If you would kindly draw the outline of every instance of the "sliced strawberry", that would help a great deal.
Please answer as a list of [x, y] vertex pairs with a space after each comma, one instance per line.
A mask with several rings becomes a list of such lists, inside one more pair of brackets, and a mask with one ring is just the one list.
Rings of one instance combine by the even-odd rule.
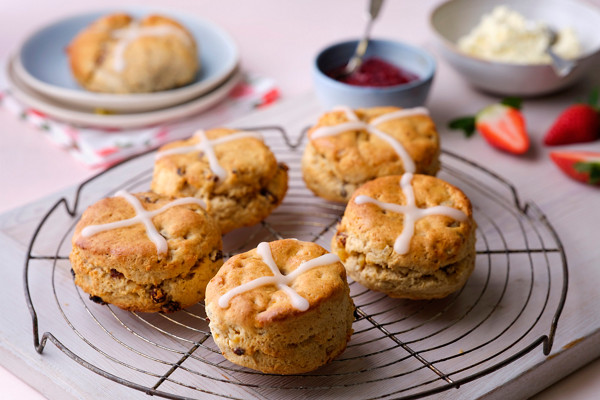
[[560, 114], [547, 133], [544, 139], [544, 143], [549, 146], [595, 141], [600, 137], [600, 115], [594, 107], [587, 104], [576, 104], [569, 107]]
[[593, 185], [600, 185], [600, 152], [580, 151], [556, 151], [550, 153], [550, 157], [555, 164], [566, 174], [577, 181]]
[[525, 120], [520, 110], [520, 99], [509, 98], [504, 100], [500, 103], [491, 105], [483, 109], [474, 117], [461, 117], [450, 122], [449, 127], [452, 129], [462, 129], [469, 138], [477, 129], [487, 141], [493, 146], [508, 152], [516, 154], [523, 154], [528, 150], [530, 143], [529, 137], [526, 130]]
[[495, 104], [485, 108], [476, 115], [476, 128], [490, 144], [500, 149], [516, 154], [524, 154], [528, 149], [530, 144], [525, 125], [525, 121], [522, 114], [519, 110], [503, 104]]

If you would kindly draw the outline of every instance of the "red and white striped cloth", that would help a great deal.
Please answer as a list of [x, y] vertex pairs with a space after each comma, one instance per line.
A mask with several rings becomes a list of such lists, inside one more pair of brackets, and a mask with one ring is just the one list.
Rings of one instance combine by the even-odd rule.
[[222, 102], [195, 116], [147, 128], [120, 130], [79, 127], [57, 120], [21, 103], [7, 90], [0, 90], [0, 106], [25, 122], [39, 128], [50, 141], [64, 149], [90, 168], [105, 168], [126, 158], [160, 146], [168, 142], [189, 137], [197, 130], [219, 126], [254, 109], [270, 105], [279, 98], [279, 91], [272, 79], [258, 76], [245, 76], [243, 80], [236, 86]]

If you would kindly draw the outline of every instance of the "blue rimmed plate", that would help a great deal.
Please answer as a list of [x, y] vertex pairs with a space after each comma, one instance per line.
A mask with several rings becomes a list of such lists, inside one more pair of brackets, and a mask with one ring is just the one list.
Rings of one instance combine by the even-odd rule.
[[8, 85], [13, 95], [24, 105], [60, 121], [80, 126], [113, 129], [113, 128], [124, 129], [141, 128], [174, 121], [195, 115], [206, 110], [224, 100], [233, 89], [242, 79], [242, 75], [239, 69], [234, 70], [230, 76], [221, 84], [201, 96], [195, 98], [183, 103], [159, 109], [135, 113], [99, 114], [83, 109], [62, 105], [25, 85], [14, 73], [15, 57], [12, 61], [7, 64], [6, 75]]
[[[16, 75], [32, 89], [60, 103], [67, 105], [87, 108], [91, 110], [100, 108], [123, 113], [149, 111], [176, 105], [203, 95], [211, 91], [228, 78], [239, 64], [239, 55], [237, 47], [229, 34], [211, 22], [180, 12], [150, 8], [138, 7], [100, 11], [69, 17], [44, 27], [33, 33], [24, 43], [19, 52], [14, 65]], [[78, 32], [100, 17], [114, 12], [125, 12], [137, 18], [156, 13], [175, 19], [186, 27], [193, 35], [198, 45], [201, 68], [194, 81], [186, 86], [170, 90], [145, 94], [108, 94], [91, 92], [80, 87], [72, 76], [65, 48]]]

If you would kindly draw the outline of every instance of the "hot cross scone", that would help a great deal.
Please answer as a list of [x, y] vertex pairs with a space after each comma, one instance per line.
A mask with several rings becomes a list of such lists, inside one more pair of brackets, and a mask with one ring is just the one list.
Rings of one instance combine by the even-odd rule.
[[234, 363], [267, 373], [292, 374], [311, 371], [329, 362], [344, 350], [352, 332], [354, 306], [350, 296], [344, 268], [338, 257], [329, 253], [317, 244], [288, 239], [260, 243], [257, 248], [229, 259], [207, 286], [206, 310], [213, 339], [227, 359]]
[[347, 202], [356, 188], [362, 184], [377, 177], [400, 174], [407, 172], [435, 175], [439, 167], [439, 139], [435, 125], [425, 108], [402, 109], [395, 107], [382, 107], [352, 110], [347, 107], [339, 107], [322, 116], [316, 125], [308, 131], [308, 141], [302, 159], [303, 178], [308, 188], [317, 195], [331, 201]]
[[192, 305], [204, 299], [206, 285], [223, 263], [222, 245], [220, 232], [214, 220], [204, 211], [204, 202], [195, 198], [184, 198], [174, 199], [147, 192], [133, 194], [121, 191], [114, 196], [101, 200], [87, 209], [76, 226], [72, 241], [70, 260], [76, 283], [96, 301], [110, 303], [127, 310], [146, 312], [172, 312]]
[[419, 299], [442, 298], [459, 289], [465, 284], [475, 265], [475, 237], [476, 225], [473, 219], [470, 201], [459, 189], [440, 179], [431, 176], [407, 173], [402, 176], [391, 176], [375, 179], [358, 188], [349, 202], [332, 242], [332, 251], [340, 256], [350, 277], [368, 288], [385, 293], [392, 297]]
[[155, 192], [170, 196], [189, 196], [203, 199], [207, 204], [207, 211], [214, 217], [223, 234], [240, 227], [253, 225], [265, 219], [283, 200], [287, 191], [288, 183], [287, 165], [277, 162], [273, 153], [263, 142], [259, 133], [220, 128], [206, 131], [199, 130], [193, 137], [186, 140], [173, 142], [162, 147], [157, 154], [151, 188]]
[[79, 84], [90, 91], [121, 94], [154, 92], [170, 89], [187, 84], [193, 81], [200, 66], [196, 42], [191, 33], [181, 24], [168, 17], [160, 15], [150, 15], [140, 20], [136, 20], [128, 14], [118, 13], [101, 17], [76, 35], [67, 48], [69, 62], [73, 75]]

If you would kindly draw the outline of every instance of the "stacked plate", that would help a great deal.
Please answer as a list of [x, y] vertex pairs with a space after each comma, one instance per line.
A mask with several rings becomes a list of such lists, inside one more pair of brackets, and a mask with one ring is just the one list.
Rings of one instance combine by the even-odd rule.
[[79, 125], [112, 128], [129, 128], [152, 125], [178, 119], [196, 114], [223, 100], [240, 80], [238, 49], [227, 33], [212, 23], [185, 14], [153, 9], [136, 8], [119, 10], [138, 18], [154, 13], [166, 15], [180, 22], [192, 33], [198, 45], [201, 68], [193, 82], [181, 88], [146, 94], [109, 94], [90, 92], [80, 87], [72, 76], [65, 49], [78, 32], [100, 17], [115, 11], [96, 12], [67, 18], [40, 29], [28, 38], [7, 65], [7, 78], [13, 95], [25, 105], [58, 120]]

